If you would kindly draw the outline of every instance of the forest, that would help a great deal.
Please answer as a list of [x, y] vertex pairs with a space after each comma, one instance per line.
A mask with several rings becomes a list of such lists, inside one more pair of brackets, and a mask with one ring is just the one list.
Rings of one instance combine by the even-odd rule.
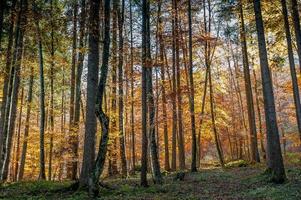
[[0, 199], [223, 199], [256, 199], [301, 200], [301, 106], [300, 97], [301, 77], [301, 27], [300, 23], [301, 1], [297, 0], [0, 0]]

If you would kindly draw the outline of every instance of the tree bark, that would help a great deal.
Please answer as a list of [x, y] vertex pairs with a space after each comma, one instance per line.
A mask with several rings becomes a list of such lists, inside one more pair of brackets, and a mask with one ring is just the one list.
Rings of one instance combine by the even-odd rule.
[[95, 113], [96, 111], [96, 93], [98, 81], [99, 65], [99, 33], [100, 35], [99, 26], [99, 19], [100, 1], [96, 0], [89, 0], [89, 4], [88, 35], [89, 40], [88, 43], [88, 66], [87, 89], [87, 101], [86, 110], [85, 133], [83, 159], [82, 169], [80, 176], [80, 186], [83, 187], [88, 186], [89, 182], [89, 176], [93, 170], [95, 155], [95, 140], [97, 124]]
[[253, 0], [254, 11], [255, 13], [256, 25], [258, 41], [258, 45], [260, 61], [262, 81], [263, 87], [264, 103], [265, 111], [266, 122], [267, 136], [267, 157], [268, 171], [271, 172], [271, 177], [272, 181], [279, 183], [283, 182], [286, 178], [281, 151], [277, 121], [275, 109], [275, 105], [273, 87], [270, 72], [268, 61], [266, 46], [265, 42], [264, 27], [262, 18], [260, 0]]
[[[106, 157], [109, 135], [109, 120], [108, 116], [104, 113], [102, 109], [103, 103], [103, 96], [104, 96], [107, 79], [108, 72], [108, 68], [110, 44], [110, 0], [104, 0], [104, 37], [102, 62], [101, 71], [101, 75], [100, 80], [98, 86], [96, 104], [96, 115], [101, 124], [101, 129], [102, 133], [100, 141], [99, 148], [97, 156], [94, 167], [89, 180], [89, 191], [90, 195], [95, 196], [98, 194], [98, 188], [99, 178], [104, 169], [104, 165]], [[96, 50], [92, 52], [98, 53]], [[97, 23], [97, 17], [95, 23]], [[90, 16], [95, 16], [94, 14]]]
[[284, 19], [284, 27], [286, 36], [287, 44], [287, 48], [289, 60], [290, 71], [292, 80], [293, 94], [295, 106], [296, 117], [298, 128], [299, 134], [301, 139], [301, 108], [299, 91], [298, 82], [295, 68], [294, 57], [293, 49], [292, 45], [292, 41], [290, 31], [288, 15], [287, 9], [286, 2], [285, 0], [281, 0], [282, 8], [282, 12]]
[[256, 162], [260, 162], [259, 152], [258, 151], [257, 138], [257, 134], [255, 116], [254, 105], [253, 100], [253, 96], [251, 84], [250, 73], [248, 55], [246, 37], [245, 26], [244, 21], [243, 10], [243, 6], [241, 0], [239, 1], [240, 19], [240, 39], [243, 57], [243, 67], [244, 71], [245, 87], [247, 103], [248, 117], [249, 127], [250, 137], [251, 159], [252, 161]]
[[127, 177], [127, 165], [125, 147], [125, 146], [124, 126], [123, 125], [124, 121], [123, 117], [124, 109], [124, 103], [123, 98], [124, 94], [123, 89], [123, 45], [124, 41], [123, 36], [124, 13], [125, 0], [122, 0], [121, 10], [120, 11], [120, 6], [118, 6], [118, 19], [119, 39], [119, 45], [118, 76], [118, 92], [119, 122], [119, 142], [120, 146], [121, 166], [122, 170], [121, 172], [123, 177]]

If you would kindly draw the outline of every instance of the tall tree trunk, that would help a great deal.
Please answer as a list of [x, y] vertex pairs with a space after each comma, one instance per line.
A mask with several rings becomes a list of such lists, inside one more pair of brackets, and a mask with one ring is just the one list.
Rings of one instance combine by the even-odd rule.
[[[104, 169], [104, 165], [106, 157], [109, 135], [109, 120], [108, 116], [104, 113], [102, 109], [103, 103], [103, 98], [105, 91], [106, 84], [107, 80], [108, 68], [110, 44], [110, 0], [104, 0], [104, 37], [102, 62], [101, 71], [101, 75], [100, 80], [98, 85], [96, 107], [96, 115], [101, 124], [101, 129], [102, 133], [100, 141], [99, 148], [98, 152], [93, 171], [92, 171], [89, 182], [89, 194], [95, 196], [98, 192], [98, 188], [99, 178]], [[96, 24], [98, 18], [96, 18]], [[97, 43], [98, 45], [98, 40]], [[96, 52], [98, 51], [93, 51]]]
[[8, 0], [1, 0], [0, 5], [0, 48], [1, 50], [1, 46], [2, 42], [1, 43], [2, 37], [3, 26], [4, 16], [5, 11], [7, 8], [7, 3], [6, 1]]
[[268, 169], [271, 173], [271, 177], [272, 181], [280, 183], [284, 181], [286, 178], [283, 162], [281, 151], [277, 121], [275, 109], [274, 95], [272, 82], [269, 68], [268, 61], [266, 46], [265, 41], [264, 29], [262, 17], [261, 10], [260, 0], [253, 0], [254, 10], [255, 14], [258, 43], [260, 61], [262, 81], [263, 87], [264, 103], [265, 111], [266, 122], [267, 136], [267, 159]]
[[119, 39], [119, 55], [118, 60], [119, 58], [118, 67], [118, 92], [119, 122], [119, 136], [120, 152], [121, 160], [122, 176], [126, 177], [127, 175], [127, 164], [126, 160], [125, 143], [124, 129], [123, 125], [124, 119], [123, 121], [124, 106], [123, 95], [124, 97], [123, 86], [123, 42], [124, 44], [123, 35], [124, 14], [124, 7], [125, 2], [126, 1], [122, 0], [121, 10], [120, 11], [120, 6], [118, 6], [118, 19]]
[[0, 170], [3, 163], [3, 159], [2, 152], [5, 139], [6, 136], [3, 136], [7, 133], [4, 133], [5, 122], [7, 122], [6, 115], [7, 105], [7, 101], [10, 97], [11, 95], [9, 90], [9, 83], [11, 66], [12, 58], [11, 59], [14, 36], [14, 28], [15, 22], [14, 17], [16, 13], [15, 8], [16, 4], [16, 0], [13, 0], [11, 5], [10, 24], [8, 34], [8, 40], [6, 56], [6, 62], [5, 69], [3, 77], [3, 88], [2, 93], [3, 97], [1, 105], [0, 126]]
[[178, 114], [177, 112], [178, 124], [178, 140], [179, 158], [179, 162], [180, 168], [181, 170], [185, 169], [185, 152], [184, 143], [183, 122], [182, 114], [183, 114], [182, 108], [181, 79], [181, 74], [180, 76], [181, 71], [180, 67], [179, 48], [179, 37], [178, 16], [178, 12], [177, 1], [175, 0], [173, 2], [174, 19], [175, 37], [175, 51], [176, 71], [176, 86], [178, 109], [177, 108]]
[[72, 145], [73, 159], [72, 170], [72, 174], [71, 179], [75, 179], [77, 178], [78, 158], [78, 148], [79, 140], [78, 138], [80, 118], [80, 110], [82, 106], [80, 105], [81, 99], [81, 78], [83, 69], [84, 55], [85, 57], [84, 50], [83, 50], [85, 46], [84, 42], [85, 38], [85, 32], [86, 10], [86, 2], [85, 0], [81, 0], [81, 5], [80, 24], [80, 28], [79, 32], [80, 36], [79, 41], [79, 47], [80, 51], [78, 53], [77, 71], [76, 75], [75, 96], [74, 120], [74, 140]]
[[159, 28], [158, 33], [159, 31], [159, 45], [160, 53], [159, 51], [160, 56], [161, 76], [161, 80], [162, 100], [162, 105], [163, 125], [164, 145], [164, 166], [166, 171], [170, 171], [169, 151], [168, 133], [167, 114], [167, 103], [165, 85], [165, 70], [164, 53], [163, 29], [163, 21], [161, 11], [161, 7], [162, 3], [161, 0], [159, 0], [158, 3], [158, 12]]
[[111, 62], [112, 68], [111, 74], [112, 84], [111, 89], [112, 87], [111, 107], [111, 111], [112, 115], [110, 116], [110, 120], [111, 124], [110, 127], [112, 144], [110, 146], [111, 161], [112, 173], [113, 175], [118, 174], [117, 159], [118, 153], [117, 144], [118, 140], [117, 117], [117, 68], [118, 62], [117, 58], [118, 48], [117, 38], [118, 34], [118, 26], [117, 28], [118, 22], [118, 14], [119, 0], [113, 0], [112, 19], [112, 58]]
[[26, 159], [27, 150], [28, 138], [29, 134], [30, 120], [31, 108], [32, 100], [33, 90], [34, 74], [33, 67], [31, 67], [31, 71], [28, 89], [28, 91], [26, 103], [26, 118], [25, 125], [23, 142], [21, 158], [20, 162], [20, 166], [18, 172], [17, 179], [18, 181], [23, 179], [25, 163]]
[[26, 23], [27, 22], [26, 18], [27, 14], [27, 0], [22, 0], [20, 3], [20, 10], [18, 16], [18, 20], [16, 30], [16, 39], [14, 52], [12, 66], [11, 71], [11, 75], [9, 83], [11, 90], [11, 98], [7, 101], [7, 105], [6, 111], [8, 118], [7, 118], [6, 130], [4, 126], [4, 132], [3, 132], [6, 136], [6, 138], [4, 134], [5, 141], [5, 145], [3, 149], [4, 157], [3, 165], [1, 169], [1, 180], [5, 181], [7, 179], [9, 166], [10, 162], [10, 158], [12, 143], [13, 134], [15, 129], [16, 110], [18, 105], [18, 97], [20, 82], [20, 78], [21, 64], [23, 52], [23, 41]]
[[[300, 20], [299, 13], [298, 4], [297, 0], [291, 0], [292, 17], [293, 21], [295, 34], [297, 46], [297, 51], [299, 59], [299, 64], [300, 70], [301, 72], [301, 37]], [[301, 134], [300, 137], [301, 139]]]
[[16, 181], [17, 179], [17, 175], [19, 167], [19, 163], [20, 149], [20, 138], [22, 122], [23, 106], [24, 89], [22, 86], [21, 95], [21, 102], [19, 114], [18, 123], [17, 137], [17, 141], [15, 141], [16, 143], [15, 166], [14, 171], [15, 169], [14, 173], [14, 177], [13, 180]]
[[42, 39], [39, 21], [39, 19], [36, 12], [37, 12], [37, 7], [34, 2], [33, 5], [33, 10], [35, 14], [35, 22], [37, 38], [38, 47], [39, 61], [40, 81], [40, 161], [39, 165], [40, 169], [39, 179], [43, 179], [42, 180], [46, 179], [45, 170], [45, 146], [44, 142], [45, 126], [45, 103], [44, 74], [44, 63], [43, 56]]
[[87, 101], [86, 110], [85, 133], [84, 146], [83, 161], [82, 168], [80, 176], [80, 187], [88, 186], [89, 182], [89, 176], [93, 170], [95, 155], [95, 140], [97, 124], [95, 113], [96, 111], [96, 99], [97, 95], [94, 90], [97, 90], [99, 66], [99, 36], [100, 32], [99, 27], [99, 19], [100, 1], [96, 0], [89, 0], [88, 38], [89, 38], [88, 45], [88, 66], [87, 89]]
[[266, 153], [265, 149], [264, 140], [263, 130], [262, 123], [261, 112], [259, 98], [257, 82], [256, 74], [254, 68], [253, 70], [253, 74], [255, 82], [254, 81], [255, 85], [254, 84], [255, 89], [256, 105], [258, 117], [258, 123], [260, 135], [260, 143], [262, 155], [264, 160], [266, 160]]
[[284, 19], [284, 26], [286, 35], [287, 45], [288, 54], [289, 60], [290, 70], [292, 81], [293, 93], [295, 106], [296, 118], [298, 126], [298, 129], [300, 137], [301, 139], [301, 110], [300, 97], [299, 93], [298, 82], [296, 74], [294, 59], [294, 55], [292, 45], [292, 41], [290, 31], [288, 16], [286, 2], [285, 0], [281, 0], [282, 8], [282, 12]]
[[[172, 160], [171, 167], [173, 171], [175, 171], [177, 166], [176, 162], [177, 160], [176, 155], [177, 157], [177, 146], [176, 148], [177, 142], [177, 131], [178, 133], [177, 126], [177, 106], [176, 101], [177, 97], [176, 80], [176, 39], [175, 22], [175, 18], [173, 13], [172, 20], [172, 93], [173, 97], [172, 98]], [[172, 1], [172, 4], [174, 8], [174, 1]]]
[[259, 151], [258, 153], [257, 137], [256, 124], [254, 106], [253, 100], [253, 96], [251, 84], [250, 73], [248, 55], [246, 37], [245, 26], [244, 21], [243, 10], [243, 6], [241, 0], [239, 1], [240, 17], [240, 39], [243, 57], [243, 67], [244, 71], [245, 87], [247, 103], [248, 117], [249, 127], [250, 137], [251, 159], [252, 161], [256, 162], [260, 162]]
[[67, 175], [68, 178], [73, 180], [76, 179], [76, 169], [74, 169], [76, 161], [76, 153], [75, 146], [77, 142], [77, 134], [75, 130], [74, 123], [75, 98], [76, 71], [77, 57], [77, 26], [78, 4], [77, 0], [73, 3], [73, 30], [72, 47], [72, 60], [71, 69], [70, 90], [70, 102], [69, 107], [70, 105], [69, 112], [69, 134], [70, 148], [71, 156], [72, 160], [68, 162], [68, 166]]
[[192, 1], [188, 0], [188, 11], [189, 31], [189, 73], [190, 93], [189, 99], [190, 111], [191, 122], [192, 140], [192, 157], [191, 170], [192, 172], [196, 172], [197, 170], [197, 163], [196, 159], [197, 149], [196, 136], [195, 117], [194, 98], [194, 89], [193, 70], [193, 65], [192, 46], [192, 26], [191, 7], [191, 2]]
[[132, 9], [132, 0], [128, 0], [130, 1], [130, 54], [131, 76], [131, 123], [131, 137], [132, 145], [131, 149], [132, 165], [132, 173], [135, 173], [136, 162], [135, 143], [135, 129], [134, 122], [135, 124], [134, 109], [134, 74], [133, 55], [133, 28]]

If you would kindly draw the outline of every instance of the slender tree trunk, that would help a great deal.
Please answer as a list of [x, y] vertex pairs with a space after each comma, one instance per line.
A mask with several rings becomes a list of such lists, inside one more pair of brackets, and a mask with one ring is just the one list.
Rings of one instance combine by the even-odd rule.
[[167, 103], [165, 85], [165, 70], [164, 53], [163, 29], [163, 21], [161, 13], [161, 7], [162, 3], [161, 0], [159, 0], [158, 3], [158, 12], [159, 28], [158, 33], [159, 31], [159, 41], [160, 55], [161, 75], [161, 80], [162, 100], [162, 105], [163, 125], [164, 145], [164, 154], [165, 152], [164, 163], [165, 169], [166, 171], [170, 171], [169, 151], [168, 131], [167, 116]]
[[294, 55], [292, 45], [292, 41], [290, 31], [288, 16], [286, 2], [285, 0], [281, 0], [282, 8], [282, 12], [284, 19], [284, 27], [286, 35], [287, 45], [288, 54], [289, 60], [290, 70], [292, 81], [293, 93], [294, 99], [297, 124], [298, 124], [298, 129], [300, 137], [301, 139], [301, 108], [299, 91], [298, 82], [295, 67], [294, 59]]
[[5, 139], [5, 135], [4, 131], [5, 123], [3, 122], [7, 122], [6, 115], [7, 105], [7, 101], [10, 97], [11, 95], [8, 89], [9, 89], [9, 83], [11, 66], [12, 58], [11, 59], [14, 36], [14, 27], [15, 23], [14, 17], [16, 13], [15, 8], [16, 4], [16, 0], [13, 0], [11, 5], [10, 24], [8, 34], [8, 40], [6, 56], [6, 62], [4, 74], [3, 79], [3, 90], [2, 94], [3, 96], [1, 105], [0, 126], [0, 170], [3, 163], [3, 157], [2, 152]]
[[72, 145], [72, 150], [73, 154], [72, 156], [73, 160], [72, 167], [72, 174], [71, 179], [74, 179], [73, 180], [77, 178], [78, 158], [78, 150], [79, 138], [78, 140], [80, 117], [80, 110], [82, 106], [80, 105], [81, 99], [81, 78], [83, 69], [84, 55], [85, 57], [84, 50], [83, 50], [85, 46], [84, 43], [85, 35], [85, 31], [86, 9], [86, 2], [85, 0], [81, 0], [81, 12], [80, 17], [79, 44], [78, 59], [76, 73], [75, 93], [74, 122], [74, 139]]
[[173, 2], [174, 19], [175, 37], [175, 51], [176, 71], [176, 77], [177, 99], [178, 107], [177, 111], [178, 111], [177, 115], [178, 121], [178, 140], [179, 158], [179, 162], [180, 168], [181, 170], [185, 169], [185, 150], [184, 146], [185, 140], [184, 142], [183, 126], [183, 122], [182, 113], [183, 115], [182, 106], [181, 77], [180, 73], [181, 73], [180, 67], [179, 48], [179, 38], [178, 17], [178, 12], [177, 1], [175, 0]]
[[[299, 64], [300, 70], [301, 72], [301, 37], [300, 20], [299, 13], [298, 4], [297, 0], [291, 0], [292, 17], [293, 21], [294, 27], [295, 36], [297, 45], [297, 51], [299, 59]], [[301, 139], [301, 134], [300, 137]]]
[[42, 39], [39, 21], [38, 17], [36, 11], [37, 13], [35, 2], [33, 5], [33, 10], [35, 13], [35, 20], [37, 39], [38, 47], [39, 61], [40, 81], [40, 164], [40, 170], [39, 179], [43, 179], [42, 180], [46, 179], [45, 170], [45, 146], [44, 142], [45, 126], [45, 103], [44, 74], [44, 63], [43, 56]]
[[72, 180], [76, 179], [76, 169], [73, 168], [78, 166], [75, 166], [76, 160], [76, 153], [75, 146], [77, 142], [77, 138], [76, 136], [77, 134], [75, 130], [74, 121], [75, 101], [75, 90], [76, 78], [77, 50], [77, 26], [78, 4], [77, 0], [73, 3], [73, 30], [72, 47], [72, 61], [71, 68], [70, 89], [70, 102], [69, 107], [70, 105], [69, 112], [69, 135], [70, 149], [72, 161], [68, 161], [67, 177]]
[[243, 65], [244, 73], [245, 85], [246, 97], [247, 101], [248, 119], [249, 124], [250, 140], [251, 156], [251, 160], [255, 162], [260, 162], [259, 151], [258, 153], [257, 136], [256, 124], [254, 106], [253, 100], [253, 96], [251, 84], [250, 73], [248, 55], [246, 37], [245, 26], [244, 21], [243, 10], [243, 6], [241, 0], [239, 1], [240, 17], [240, 37], [242, 50], [243, 58]]
[[21, 95], [21, 102], [19, 114], [18, 123], [17, 137], [17, 141], [15, 141], [16, 143], [16, 152], [15, 161], [14, 176], [13, 180], [16, 181], [17, 179], [17, 175], [19, 167], [20, 148], [20, 138], [22, 122], [23, 106], [24, 89], [22, 86]]
[[7, 4], [6, 0], [2, 0], [0, 3], [0, 48], [1, 50], [1, 45], [2, 41], [1, 43], [2, 37], [3, 23], [5, 10], [7, 9], [7, 5], [5, 4]]
[[134, 122], [135, 124], [134, 109], [134, 74], [133, 55], [133, 28], [132, 9], [132, 0], [128, 0], [130, 1], [130, 56], [131, 74], [131, 123], [131, 135], [132, 145], [131, 149], [132, 165], [132, 173], [135, 173], [136, 162], [135, 143], [135, 129]]
[[266, 46], [265, 42], [264, 27], [262, 18], [260, 0], [253, 0], [254, 9], [256, 22], [256, 26], [258, 39], [258, 43], [260, 62], [262, 79], [264, 100], [265, 114], [266, 119], [267, 135], [267, 159], [268, 169], [271, 173], [271, 177], [272, 181], [280, 183], [284, 181], [286, 178], [283, 162], [281, 151], [277, 121], [275, 107], [273, 88], [268, 61]]
[[28, 89], [28, 93], [26, 103], [26, 119], [25, 123], [24, 136], [22, 150], [21, 158], [20, 163], [20, 167], [19, 167], [17, 179], [18, 181], [23, 179], [25, 163], [26, 159], [27, 149], [28, 140], [30, 123], [31, 108], [32, 100], [33, 90], [34, 74], [33, 67], [31, 67], [31, 71]]
[[260, 143], [263, 159], [266, 160], [266, 154], [264, 142], [264, 138], [262, 124], [261, 112], [259, 98], [257, 82], [256, 74], [254, 68], [253, 70], [253, 74], [255, 82], [253, 83], [255, 83], [254, 87], [255, 87], [256, 106], [257, 110], [259, 127], [260, 137]]
[[121, 10], [120, 11], [120, 6], [118, 6], [118, 19], [119, 39], [119, 55], [118, 60], [119, 58], [118, 65], [118, 92], [119, 122], [119, 136], [120, 152], [121, 160], [122, 176], [126, 177], [127, 175], [127, 165], [125, 147], [125, 146], [124, 126], [123, 125], [124, 121], [123, 117], [124, 111], [124, 103], [123, 98], [124, 94], [123, 89], [123, 42], [124, 42], [123, 38], [123, 34], [124, 14], [124, 7], [125, 2], [126, 1], [122, 0]]
[[192, 45], [192, 26], [191, 7], [191, 2], [192, 1], [188, 0], [188, 11], [189, 31], [189, 74], [190, 92], [190, 96], [189, 100], [190, 110], [191, 123], [192, 139], [192, 157], [191, 170], [192, 172], [196, 172], [197, 170], [197, 163], [196, 159], [197, 149], [196, 132], [195, 119], [194, 97], [194, 89], [193, 70], [193, 64]]
[[112, 84], [111, 88], [112, 88], [111, 109], [112, 116], [111, 114], [110, 119], [111, 125], [110, 130], [112, 134], [111, 138], [112, 142], [110, 146], [112, 174], [114, 175], [118, 174], [117, 160], [118, 152], [117, 146], [118, 138], [117, 119], [118, 121], [117, 114], [117, 71], [118, 59], [117, 55], [118, 51], [118, 42], [117, 44], [118, 29], [117, 24], [118, 26], [118, 14], [119, 0], [113, 0], [112, 19], [112, 61], [111, 59], [112, 69], [111, 74]]
[[7, 126], [6, 130], [4, 126], [4, 133], [7, 137], [6, 138], [4, 134], [5, 142], [5, 146], [3, 149], [4, 156], [4, 160], [1, 173], [1, 180], [5, 181], [7, 179], [9, 166], [10, 162], [10, 157], [12, 145], [12, 140], [15, 129], [16, 110], [18, 105], [18, 97], [20, 82], [20, 78], [21, 64], [23, 52], [23, 41], [26, 23], [27, 22], [26, 18], [27, 14], [27, 0], [22, 0], [20, 3], [20, 10], [18, 16], [18, 21], [20, 21], [16, 23], [20, 25], [16, 29], [17, 34], [16, 35], [16, 39], [13, 59], [11, 71], [11, 75], [10, 79], [9, 84], [11, 88], [11, 96], [7, 103], [8, 107], [6, 109], [7, 117], [8, 115], [6, 127]]

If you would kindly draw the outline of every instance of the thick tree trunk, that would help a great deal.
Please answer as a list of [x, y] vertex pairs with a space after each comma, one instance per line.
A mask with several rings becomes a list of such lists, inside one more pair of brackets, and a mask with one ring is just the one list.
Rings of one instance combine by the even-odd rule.
[[253, 100], [253, 96], [251, 84], [250, 73], [248, 55], [247, 47], [246, 36], [243, 12], [243, 6], [241, 0], [239, 1], [240, 17], [240, 39], [243, 57], [243, 67], [244, 71], [245, 87], [247, 103], [248, 117], [249, 127], [250, 137], [251, 159], [252, 161], [256, 162], [260, 162], [259, 151], [258, 153], [257, 136], [256, 124], [254, 106]]
[[88, 24], [89, 28], [88, 33], [89, 38], [88, 47], [88, 66], [87, 89], [87, 101], [86, 110], [85, 133], [84, 146], [83, 161], [82, 168], [80, 176], [80, 186], [83, 187], [88, 186], [89, 182], [89, 176], [93, 170], [95, 155], [95, 140], [97, 124], [95, 113], [96, 111], [96, 95], [95, 91], [97, 90], [99, 66], [99, 36], [100, 32], [99, 27], [99, 19], [100, 1], [96, 0], [89, 0], [89, 15]]
[[[109, 137], [109, 120], [108, 116], [104, 113], [102, 109], [103, 103], [103, 98], [105, 91], [106, 84], [107, 80], [108, 68], [110, 44], [110, 0], [104, 0], [104, 36], [103, 51], [101, 71], [101, 75], [100, 80], [98, 86], [96, 104], [96, 115], [101, 124], [101, 129], [102, 133], [100, 141], [99, 148], [97, 156], [94, 167], [89, 180], [89, 191], [90, 195], [95, 196], [98, 192], [98, 188], [99, 178], [104, 169], [104, 165], [106, 157]], [[95, 48], [93, 52], [98, 53]], [[97, 23], [97, 17], [95, 23]], [[90, 16], [95, 16], [94, 14]], [[97, 43], [98, 45], [98, 40]]]
[[283, 162], [281, 151], [277, 121], [275, 109], [274, 95], [273, 88], [268, 61], [266, 46], [265, 42], [264, 27], [262, 18], [260, 0], [253, 0], [254, 9], [256, 22], [256, 26], [258, 39], [258, 43], [260, 62], [262, 79], [264, 100], [265, 114], [266, 119], [267, 139], [267, 159], [268, 169], [271, 173], [271, 177], [272, 181], [280, 183], [284, 181], [286, 178]]

